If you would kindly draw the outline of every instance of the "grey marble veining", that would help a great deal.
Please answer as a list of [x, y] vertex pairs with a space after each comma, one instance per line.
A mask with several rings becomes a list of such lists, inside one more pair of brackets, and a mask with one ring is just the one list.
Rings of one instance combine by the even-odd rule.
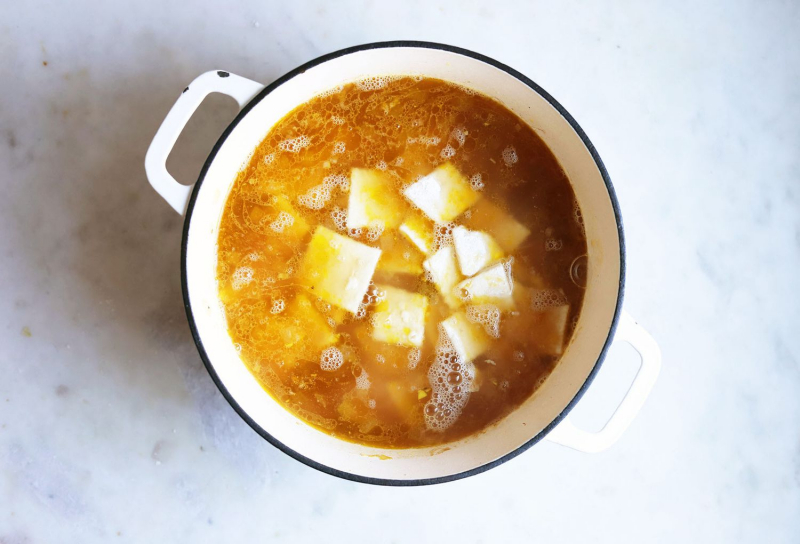
[[[0, 106], [0, 543], [249, 541], [447, 542], [800, 542], [800, 138], [800, 5], [792, 2], [608, 2], [405, 3], [239, 2], [200, 2], [9, 2], [0, 7], [0, 52], [4, 84]], [[429, 489], [387, 489], [345, 482], [306, 468], [265, 443], [242, 422], [217, 392], [195, 352], [183, 313], [179, 276], [180, 218], [150, 189], [143, 172], [144, 150], [181, 89], [199, 73], [220, 67], [265, 83], [315, 56], [346, 46], [398, 37], [451, 43], [490, 55], [530, 75], [568, 108], [596, 144], [612, 176], [623, 210], [629, 254], [625, 307], [654, 335], [665, 359], [659, 382], [637, 420], [613, 449], [593, 457], [543, 442], [515, 460], [477, 477]], [[180, 178], [190, 180], [233, 111], [220, 100], [191, 126], [197, 141], [187, 143], [169, 164]], [[619, 350], [610, 357], [596, 386], [611, 382], [625, 354]], [[605, 401], [599, 389], [580, 404]]]

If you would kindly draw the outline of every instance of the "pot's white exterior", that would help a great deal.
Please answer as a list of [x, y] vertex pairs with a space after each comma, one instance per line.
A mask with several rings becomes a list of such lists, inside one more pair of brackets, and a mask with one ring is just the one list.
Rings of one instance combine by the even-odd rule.
[[[209, 369], [224, 394], [256, 430], [285, 451], [322, 470], [358, 480], [399, 485], [442, 481], [484, 469], [520, 450], [552, 430], [551, 439], [584, 451], [600, 451], [615, 441], [631, 421], [655, 381], [660, 362], [657, 345], [628, 317], [619, 318], [625, 264], [621, 230], [612, 190], [594, 149], [571, 118], [550, 98], [519, 74], [480, 56], [432, 44], [396, 43], [367, 46], [329, 55], [285, 76], [252, 102], [263, 86], [225, 72], [208, 72], [193, 82], [180, 98], [155, 137], [145, 165], [152, 185], [182, 214], [189, 205], [184, 241], [184, 290], [188, 312], [197, 343]], [[575, 333], [559, 364], [545, 382], [520, 408], [486, 431], [443, 447], [402, 450], [377, 449], [337, 440], [299, 421], [265, 393], [239, 358], [230, 339], [218, 299], [215, 276], [218, 227], [226, 198], [238, 171], [247, 164], [253, 150], [276, 122], [298, 105], [331, 88], [367, 76], [398, 74], [431, 76], [458, 83], [499, 100], [533, 128], [546, 142], [570, 178], [582, 212], [588, 240], [589, 278], [583, 307]], [[190, 189], [180, 186], [165, 172], [165, 159], [185, 123], [208, 92], [222, 92], [232, 95], [245, 110], [220, 140], [189, 203]], [[642, 366], [630, 391], [611, 420], [600, 433], [587, 433], [576, 428], [562, 417], [594, 374], [619, 322], [618, 334], [642, 352]]]

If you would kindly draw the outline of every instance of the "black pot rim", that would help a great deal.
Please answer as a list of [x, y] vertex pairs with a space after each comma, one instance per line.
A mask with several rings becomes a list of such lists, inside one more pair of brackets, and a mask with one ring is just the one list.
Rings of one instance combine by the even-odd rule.
[[[479, 474], [510, 460], [527, 450], [543, 438], [566, 417], [592, 382], [600, 368], [613, 339], [621, 311], [624, 292], [625, 268], [625, 250], [623, 226], [618, 201], [608, 173], [594, 145], [573, 117], [547, 92], [526, 76], [510, 67], [491, 58], [460, 47], [426, 41], [386, 41], [353, 46], [321, 56], [298, 67], [269, 84], [245, 106], [224, 131], [214, 146], [205, 162], [194, 187], [186, 211], [181, 247], [181, 276], [184, 305], [193, 338], [204, 364], [212, 379], [226, 400], [246, 423], [263, 438], [278, 449], [309, 467], [334, 476], [361, 483], [390, 486], [419, 486], [449, 482]], [[189, 228], [197, 195], [209, 168], [221, 146], [232, 131], [254, 106], [275, 89], [292, 78], [322, 63], [349, 54], [367, 50], [387, 48], [418, 48], [442, 50], [473, 58], [506, 72], [531, 88], [551, 104], [575, 130], [590, 153], [603, 178], [614, 211], [620, 246], [620, 270], [618, 296], [611, 326], [607, 338], [595, 364], [580, 389], [558, 416], [543, 430], [519, 447], [495, 460], [472, 469], [455, 474], [433, 478], [413, 479], [388, 479], [367, 477], [342, 471], [315, 461], [286, 446], [254, 421], [236, 401], [219, 378], [206, 352], [194, 319], [188, 289], [186, 260]], [[227, 77], [228, 73], [220, 70], [219, 77]]]

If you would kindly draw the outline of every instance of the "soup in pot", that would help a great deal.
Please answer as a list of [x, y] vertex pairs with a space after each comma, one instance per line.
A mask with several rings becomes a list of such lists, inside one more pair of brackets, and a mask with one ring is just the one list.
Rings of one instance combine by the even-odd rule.
[[290, 412], [320, 430], [342, 439], [387, 448], [422, 447], [450, 442], [475, 433], [500, 420], [527, 399], [548, 376], [567, 347], [582, 304], [587, 273], [587, 248], [580, 211], [565, 173], [542, 139], [506, 107], [472, 90], [440, 80], [418, 77], [377, 77], [335, 88], [296, 108], [271, 129], [233, 185], [221, 219], [218, 242], [217, 283], [231, 337], [243, 361], [265, 390]]

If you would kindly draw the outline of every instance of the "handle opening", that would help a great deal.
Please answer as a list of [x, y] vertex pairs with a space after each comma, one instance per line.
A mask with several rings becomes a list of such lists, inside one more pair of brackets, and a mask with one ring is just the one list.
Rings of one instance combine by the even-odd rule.
[[166, 166], [167, 160], [177, 140], [201, 103], [210, 93], [222, 93], [229, 96], [235, 100], [240, 111], [259, 92], [263, 89], [263, 85], [227, 72], [218, 70], [205, 73], [196, 78], [180, 95], [162, 123], [148, 149], [145, 159], [145, 168], [149, 182], [160, 195], [180, 214], [184, 215], [191, 193], [192, 186], [182, 185], [168, 172]]
[[599, 432], [604, 428], [619, 406], [621, 401], [629, 390], [641, 365], [641, 356], [632, 346], [625, 342], [615, 342], [610, 348], [606, 355], [605, 362], [595, 377], [591, 385], [570, 413], [570, 417], [575, 425], [589, 432]]
[[213, 92], [205, 97], [184, 128], [167, 158], [166, 165], [167, 172], [180, 184], [186, 186], [192, 186], [197, 180], [203, 165], [210, 152], [220, 135], [235, 117], [239, 110], [237, 102], [230, 96], [217, 92]]
[[[599, 431], [592, 432], [576, 425], [571, 415], [563, 419], [547, 436], [548, 440], [577, 450], [589, 453], [601, 452], [614, 444], [631, 424], [640, 410], [656, 381], [661, 365], [661, 355], [660, 350], [654, 339], [624, 311], [620, 317], [614, 343], [628, 343], [640, 356], [640, 363], [633, 379], [610, 418]], [[605, 365], [614, 363], [607, 359]], [[595, 388], [597, 384], [593, 383], [591, 388]]]

